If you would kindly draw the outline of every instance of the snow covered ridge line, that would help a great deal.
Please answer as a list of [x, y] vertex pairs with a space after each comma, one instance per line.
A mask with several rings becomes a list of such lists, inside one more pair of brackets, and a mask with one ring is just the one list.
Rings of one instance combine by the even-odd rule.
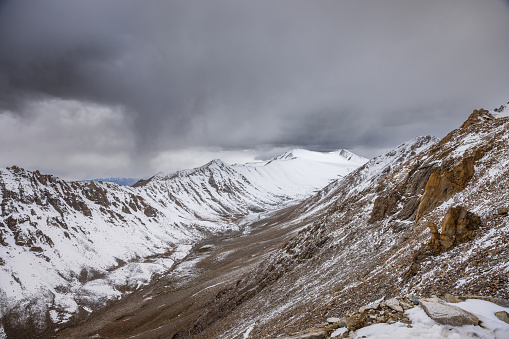
[[27, 325], [33, 333], [41, 333], [104, 304], [107, 300], [116, 298], [150, 280], [152, 274], [167, 271], [174, 262], [188, 253], [193, 244], [210, 235], [239, 231], [239, 218], [276, 209], [284, 204], [292, 203], [309, 195], [329, 182], [345, 175], [361, 164], [358, 157], [353, 161], [337, 155], [338, 160], [325, 162], [299, 157], [286, 161], [273, 161], [262, 168], [245, 165], [228, 166], [220, 161], [214, 161], [204, 166], [169, 176], [157, 175], [141, 187], [128, 187], [106, 182], [66, 182], [55, 177], [13, 167], [0, 170], [0, 300], [2, 307], [0, 311], [7, 332]]

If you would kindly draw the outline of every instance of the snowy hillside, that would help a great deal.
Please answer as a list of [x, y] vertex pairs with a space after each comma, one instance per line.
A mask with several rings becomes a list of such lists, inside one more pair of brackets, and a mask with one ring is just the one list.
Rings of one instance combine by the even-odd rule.
[[306, 197], [311, 192], [324, 187], [330, 182], [343, 177], [368, 161], [368, 159], [363, 158], [345, 150], [340, 150], [328, 153], [322, 153], [309, 151], [301, 149], [295, 149], [266, 162], [259, 164], [249, 164], [232, 166], [251, 182], [255, 182], [256, 186], [275, 195], [280, 195], [282, 194], [295, 197]]
[[[509, 119], [506, 108], [497, 111], [475, 110], [464, 124], [438, 142], [432, 138], [417, 138], [366, 164], [296, 207], [291, 219], [278, 220], [273, 227], [284, 227], [277, 224], [308, 223], [264, 261], [233, 285], [216, 292], [213, 304], [175, 338], [183, 338], [190, 333], [196, 338], [205, 338], [220, 334], [224, 338], [237, 338], [247, 333], [249, 338], [276, 337], [306, 329], [324, 322], [327, 317], [350, 317], [357, 313], [357, 325], [347, 328], [353, 338], [368, 333], [376, 337], [368, 326], [377, 322], [358, 308], [378, 300], [410, 295], [429, 297], [436, 295], [443, 297], [448, 294], [468, 296], [483, 296], [506, 304], [509, 299], [508, 277], [509, 271], [509, 202]], [[355, 332], [364, 326], [366, 330]]]
[[1, 304], [0, 315], [11, 331], [20, 329], [38, 332], [51, 331], [52, 324], [64, 323], [76, 315], [79, 319], [112, 298], [116, 298], [148, 282], [153, 274], [166, 271], [178, 260], [185, 256], [196, 242], [209, 236], [239, 231], [243, 228], [243, 218], [272, 211], [285, 204], [294, 203], [359, 166], [366, 160], [345, 151], [327, 154], [299, 150], [265, 163], [229, 166], [217, 159], [197, 169], [157, 175], [135, 187], [121, 186], [106, 182], [68, 183], [55, 177], [13, 167], [0, 170], [0, 194], [1, 208], [0, 231], [0, 296]]

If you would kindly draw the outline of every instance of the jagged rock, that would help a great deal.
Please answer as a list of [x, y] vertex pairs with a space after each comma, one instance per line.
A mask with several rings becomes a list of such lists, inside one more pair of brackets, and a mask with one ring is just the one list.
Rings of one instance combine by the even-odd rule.
[[466, 128], [472, 125], [489, 120], [493, 120], [495, 118], [494, 117], [489, 111], [482, 108], [478, 109], [480, 110], [474, 110], [473, 112], [466, 121], [462, 124], [461, 128]]
[[475, 173], [474, 164], [475, 160], [481, 157], [484, 151], [480, 150], [478, 154], [462, 158], [457, 162], [453, 164], [448, 164], [443, 166], [437, 171], [431, 174], [426, 185], [425, 190], [418, 208], [417, 210], [416, 221], [418, 221], [423, 217], [425, 213], [437, 206], [448, 199], [453, 195], [463, 190], [467, 185]]
[[102, 187], [98, 186], [95, 182], [91, 181], [83, 191], [83, 193], [87, 199], [88, 199], [100, 205], [105, 207], [109, 207], [110, 203], [107, 197], [107, 193], [106, 192]]
[[148, 217], [156, 217], [157, 215], [157, 210], [154, 208], [150, 206], [147, 206], [144, 210], [144, 214]]
[[504, 322], [509, 324], [509, 314], [505, 311], [499, 311], [501, 312], [496, 312], [495, 315], [499, 320], [504, 321]]
[[481, 219], [475, 214], [466, 210], [463, 206], [459, 206], [449, 208], [449, 209], [443, 219], [441, 232], [439, 233], [436, 225], [432, 222], [428, 222], [427, 225], [432, 235], [430, 241], [431, 247], [436, 251], [445, 251], [453, 246], [467, 241], [471, 239], [475, 236], [475, 232], [481, 225]]
[[509, 208], [505, 207], [501, 208], [499, 208], [497, 209], [497, 213], [500, 215], [507, 215], [509, 212]]
[[399, 301], [395, 298], [392, 298], [386, 301], [387, 308], [388, 307], [393, 310], [397, 312], [403, 312], [403, 308], [401, 306]]
[[431, 234], [431, 238], [429, 242], [430, 246], [436, 251], [439, 251], [441, 246], [440, 243], [440, 234], [438, 230], [438, 226], [433, 222], [429, 221], [425, 224], [429, 230]]
[[366, 306], [366, 310], [375, 310], [379, 308], [380, 307], [380, 303], [381, 303], [379, 300], [378, 302], [374, 302], [367, 305]]
[[344, 318], [343, 316], [337, 324], [339, 328], [342, 328], [347, 327], [346, 320], [345, 316]]
[[423, 309], [429, 317], [440, 324], [445, 325], [457, 326], [470, 325], [479, 325], [479, 319], [474, 315], [458, 307], [451, 305], [446, 304], [437, 298], [431, 298], [429, 299], [420, 299], [420, 304]]

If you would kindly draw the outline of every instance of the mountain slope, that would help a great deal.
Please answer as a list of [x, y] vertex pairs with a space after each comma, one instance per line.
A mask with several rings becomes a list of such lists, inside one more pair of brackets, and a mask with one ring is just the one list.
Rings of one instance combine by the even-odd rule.
[[310, 192], [321, 189], [331, 182], [341, 178], [369, 160], [358, 156], [346, 150], [341, 150], [328, 153], [320, 153], [299, 149], [295, 149], [266, 162], [256, 164], [237, 166], [233, 167], [250, 181], [256, 182], [256, 186], [268, 192], [278, 195], [283, 194], [303, 198], [308, 196]]
[[242, 220], [277, 208], [284, 204], [293, 203], [336, 178], [359, 166], [363, 160], [344, 151], [328, 157], [329, 161], [318, 161], [295, 156], [290, 159], [277, 159], [261, 164], [228, 166], [217, 159], [197, 169], [157, 175], [135, 187], [121, 186], [108, 182], [68, 183], [54, 177], [13, 167], [0, 170], [0, 195], [1, 205], [0, 234], [0, 294], [2, 323], [8, 333], [39, 333], [56, 324], [65, 323], [75, 316], [80, 318], [107, 301], [148, 282], [154, 273], [167, 271], [178, 260], [185, 256], [196, 242], [209, 236], [242, 230], [244, 224]]
[[[414, 293], [419, 295], [474, 294], [509, 299], [509, 221], [507, 215], [509, 196], [509, 117], [477, 109], [462, 126], [431, 146], [425, 143], [418, 147], [400, 147], [403, 155], [400, 161], [380, 161], [377, 169], [375, 159], [297, 207], [301, 209], [294, 220], [301, 220], [306, 213], [309, 225], [284, 244], [254, 270], [242, 278], [233, 286], [218, 293], [208, 309], [190, 326], [176, 337], [205, 338], [220, 335], [225, 338], [236, 338], [249, 331], [249, 338], [264, 338], [303, 329], [324, 321], [327, 316], [337, 316], [381, 298]], [[388, 159], [397, 154], [396, 150], [385, 155]]]

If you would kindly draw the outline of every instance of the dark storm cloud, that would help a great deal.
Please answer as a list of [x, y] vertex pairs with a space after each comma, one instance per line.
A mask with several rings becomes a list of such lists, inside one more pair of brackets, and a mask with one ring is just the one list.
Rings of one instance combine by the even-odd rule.
[[126, 133], [132, 133], [134, 154], [151, 156], [164, 149], [212, 146], [227, 149], [286, 147], [305, 147], [320, 150], [363, 147], [377, 149], [391, 146], [420, 134], [442, 134], [457, 126], [474, 107], [491, 107], [507, 101], [509, 92], [509, 43], [509, 9], [507, 1], [351, 1], [128, 1], [70, 0], [34, 1], [14, 0], [0, 2], [0, 109], [19, 116], [36, 115], [31, 103], [55, 98], [80, 102], [84, 105], [101, 105], [121, 108]]

